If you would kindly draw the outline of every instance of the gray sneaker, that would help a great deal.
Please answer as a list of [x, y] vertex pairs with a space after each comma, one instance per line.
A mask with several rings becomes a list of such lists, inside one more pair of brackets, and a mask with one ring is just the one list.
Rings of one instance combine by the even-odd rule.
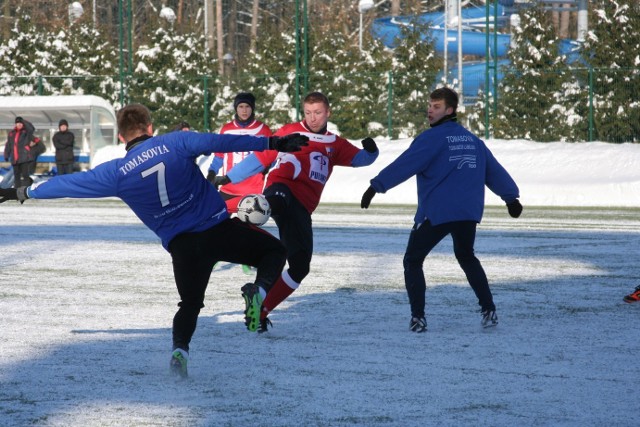
[[425, 318], [412, 317], [411, 321], [410, 322], [410, 331], [414, 332], [419, 333], [425, 332], [427, 329], [427, 323]]
[[498, 318], [496, 313], [495, 310], [482, 310], [481, 314], [482, 316], [481, 324], [483, 328], [493, 327], [497, 325], [498, 323]]

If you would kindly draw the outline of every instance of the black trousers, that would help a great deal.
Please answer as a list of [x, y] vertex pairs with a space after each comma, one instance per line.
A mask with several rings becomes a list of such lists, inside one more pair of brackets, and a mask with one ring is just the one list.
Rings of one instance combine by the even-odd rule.
[[295, 282], [300, 283], [309, 273], [313, 250], [313, 235], [311, 214], [307, 210], [293, 195], [287, 186], [280, 183], [276, 183], [265, 189], [264, 194], [270, 204], [272, 211], [271, 216], [274, 220], [279, 230], [279, 236], [287, 251], [288, 273]]
[[423, 269], [423, 264], [426, 257], [435, 246], [446, 236], [451, 234], [453, 240], [454, 254], [477, 298], [482, 309], [496, 310], [486, 275], [479, 260], [474, 256], [474, 247], [477, 223], [473, 221], [460, 221], [447, 223], [433, 226], [428, 220], [421, 224], [417, 224], [411, 231], [403, 262], [404, 268], [405, 283], [411, 308], [412, 317], [425, 317], [425, 300], [426, 284]]
[[60, 175], [69, 174], [73, 173], [74, 165], [74, 163], [58, 163], [56, 164], [57, 170], [57, 174]]
[[257, 268], [256, 280], [267, 292], [280, 275], [284, 266], [286, 258], [285, 248], [278, 239], [263, 229], [244, 223], [236, 218], [226, 220], [210, 229], [200, 232], [179, 234], [170, 242], [169, 248], [172, 258], [175, 279], [180, 299], [179, 308], [173, 320], [173, 349], [180, 348], [188, 351], [190, 342], [196, 328], [199, 312], [204, 306], [205, 292], [207, 288], [213, 267], [217, 262], [222, 261], [252, 266]]
[[30, 177], [31, 172], [32, 174], [32, 169], [35, 169], [35, 162], [26, 162], [13, 165], [14, 179], [14, 187], [17, 188], [23, 186], [27, 186], [32, 185], [33, 181]]

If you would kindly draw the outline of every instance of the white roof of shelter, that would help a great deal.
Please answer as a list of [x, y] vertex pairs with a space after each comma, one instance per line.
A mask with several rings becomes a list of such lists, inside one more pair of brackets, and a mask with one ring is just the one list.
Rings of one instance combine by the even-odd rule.
[[90, 95], [55, 95], [53, 96], [0, 96], [0, 128], [12, 128], [16, 117], [20, 116], [34, 124], [35, 129], [57, 127], [59, 120], [66, 119], [72, 127], [79, 127], [91, 123], [91, 112], [100, 111], [100, 120], [102, 125], [116, 127], [116, 116], [112, 105], [101, 97]]

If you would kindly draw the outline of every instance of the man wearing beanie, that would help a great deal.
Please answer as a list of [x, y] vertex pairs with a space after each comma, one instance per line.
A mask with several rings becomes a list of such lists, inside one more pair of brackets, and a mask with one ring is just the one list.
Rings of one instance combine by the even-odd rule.
[[74, 165], [74, 146], [75, 138], [73, 133], [68, 130], [68, 124], [67, 120], [63, 119], [59, 121], [59, 131], [55, 133], [52, 140], [56, 151], [55, 157], [58, 175], [61, 175], [73, 173]]
[[35, 128], [30, 122], [20, 117], [16, 117], [14, 129], [9, 132], [5, 146], [4, 157], [5, 161], [9, 161], [12, 166], [14, 174], [14, 187], [18, 187], [32, 184], [30, 176], [30, 168], [32, 160], [30, 153], [31, 148], [30, 144], [33, 139]]
[[[226, 203], [230, 213], [237, 213], [237, 206], [242, 197], [248, 194], [260, 194], [263, 190], [267, 169], [240, 182], [230, 183], [226, 177], [227, 173], [238, 163], [251, 154], [251, 152], [231, 152], [229, 153], [215, 153], [208, 172], [207, 179], [217, 187], [220, 186], [219, 191]], [[237, 94], [233, 103], [235, 115], [233, 120], [223, 125], [219, 133], [223, 134], [271, 136], [272, 132], [267, 125], [255, 119], [255, 96], [251, 93], [243, 92]]]

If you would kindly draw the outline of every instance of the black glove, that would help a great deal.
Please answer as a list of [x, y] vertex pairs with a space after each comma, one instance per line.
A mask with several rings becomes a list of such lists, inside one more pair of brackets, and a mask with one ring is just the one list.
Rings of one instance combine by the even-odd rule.
[[213, 185], [217, 188], [220, 186], [225, 185], [231, 182], [232, 181], [228, 178], [229, 177], [225, 175], [223, 176], [215, 176], [213, 181]]
[[209, 170], [207, 175], [206, 178], [207, 180], [213, 184], [215, 184], [216, 172], [212, 170]]
[[361, 141], [362, 145], [364, 149], [365, 150], [370, 153], [374, 153], [378, 150], [377, 146], [375, 142], [372, 138], [368, 137]]
[[506, 203], [509, 215], [514, 218], [518, 218], [521, 214], [523, 210], [523, 207], [517, 198], [513, 201], [508, 203]]
[[366, 209], [369, 207], [372, 200], [375, 194], [377, 193], [375, 189], [371, 186], [369, 186], [367, 190], [364, 193], [361, 200], [361, 208]]
[[300, 151], [302, 146], [308, 146], [308, 137], [297, 133], [292, 134], [280, 137], [278, 136], [273, 136], [269, 137], [269, 149], [276, 150], [282, 152], [293, 152]]
[[22, 203], [29, 198], [26, 192], [27, 187], [25, 186], [16, 188], [0, 189], [0, 204], [8, 200], [16, 200]]

